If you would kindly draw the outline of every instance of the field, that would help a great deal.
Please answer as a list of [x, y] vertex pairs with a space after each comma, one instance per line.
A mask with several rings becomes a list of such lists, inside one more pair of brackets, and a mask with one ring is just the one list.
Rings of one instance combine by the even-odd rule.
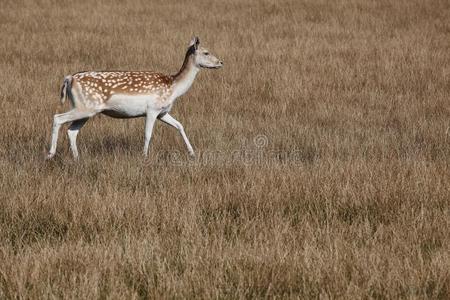
[[[61, 298], [74, 299], [221, 298], [300, 298], [449, 299], [450, 289], [450, 1], [391, 0], [289, 1], [264, 0], [194, 1], [101, 1], [1, 0], [0, 17], [0, 299]], [[57, 155], [52, 161], [44, 161], [49, 145], [53, 114], [70, 109], [59, 104], [59, 90], [65, 75], [85, 70], [154, 70], [174, 75], [181, 65], [189, 41], [194, 34], [200, 37], [201, 44], [225, 62], [221, 70], [201, 70], [191, 90], [176, 102], [171, 114], [183, 124], [198, 156], [190, 160], [178, 131], [161, 123], [156, 124], [148, 158], [142, 156], [144, 119], [121, 120], [99, 115], [90, 120], [77, 137], [81, 160], [73, 162], [68, 146], [66, 126], [61, 129]]]

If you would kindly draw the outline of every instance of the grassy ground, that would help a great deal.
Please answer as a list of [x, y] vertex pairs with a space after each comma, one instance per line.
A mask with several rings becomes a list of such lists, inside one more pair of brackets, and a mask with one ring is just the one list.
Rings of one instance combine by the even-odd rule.
[[[450, 1], [385, 1], [205, 1], [2, 1], [0, 8], [0, 298], [205, 298], [447, 298], [450, 293], [450, 106]], [[149, 160], [142, 157], [144, 119], [118, 120], [102, 116], [90, 120], [79, 135], [80, 162], [72, 162], [64, 128], [55, 160], [43, 161], [48, 147], [53, 113], [69, 109], [59, 106], [59, 88], [65, 75], [84, 70], [154, 70], [174, 74], [181, 65], [187, 43], [193, 34], [226, 64], [221, 71], [202, 70], [192, 88], [175, 106], [172, 114], [182, 122], [199, 156], [195, 161], [188, 160], [182, 139], [175, 130], [159, 123], [155, 128]]]

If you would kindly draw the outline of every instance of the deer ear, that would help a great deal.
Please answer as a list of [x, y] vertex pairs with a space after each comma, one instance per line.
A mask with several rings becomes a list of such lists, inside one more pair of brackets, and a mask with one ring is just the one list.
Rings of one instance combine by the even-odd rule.
[[192, 38], [189, 44], [189, 47], [194, 46], [194, 47], [197, 51], [198, 47], [199, 43], [200, 43], [199, 38], [195, 36], [195, 37]]

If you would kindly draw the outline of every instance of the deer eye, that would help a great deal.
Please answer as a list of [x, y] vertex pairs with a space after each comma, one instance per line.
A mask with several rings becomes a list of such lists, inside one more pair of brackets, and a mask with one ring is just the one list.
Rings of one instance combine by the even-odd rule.
[[204, 55], [208, 56], [209, 54], [209, 52], [204, 52]]

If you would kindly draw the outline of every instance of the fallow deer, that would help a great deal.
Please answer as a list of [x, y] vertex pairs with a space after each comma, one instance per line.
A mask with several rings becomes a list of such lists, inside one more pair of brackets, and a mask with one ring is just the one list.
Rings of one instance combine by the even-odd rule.
[[54, 115], [50, 150], [47, 156], [48, 160], [55, 155], [59, 130], [62, 125], [68, 122], [72, 122], [68, 129], [68, 135], [71, 149], [74, 159], [78, 159], [76, 140], [79, 130], [83, 127], [89, 118], [99, 113], [116, 118], [126, 118], [145, 117], [144, 156], [147, 156], [150, 141], [154, 124], [157, 119], [178, 129], [186, 145], [188, 151], [191, 156], [195, 155], [192, 147], [181, 123], [172, 117], [169, 113], [176, 99], [188, 91], [200, 69], [205, 68], [216, 69], [222, 67], [223, 63], [205, 49], [199, 46], [199, 39], [195, 36], [189, 44], [182, 67], [176, 75], [166, 75], [159, 73], [147, 71], [122, 71], [82, 72], [71, 75], [65, 77], [61, 90], [61, 104], [69, 98], [72, 109], [67, 112]]

